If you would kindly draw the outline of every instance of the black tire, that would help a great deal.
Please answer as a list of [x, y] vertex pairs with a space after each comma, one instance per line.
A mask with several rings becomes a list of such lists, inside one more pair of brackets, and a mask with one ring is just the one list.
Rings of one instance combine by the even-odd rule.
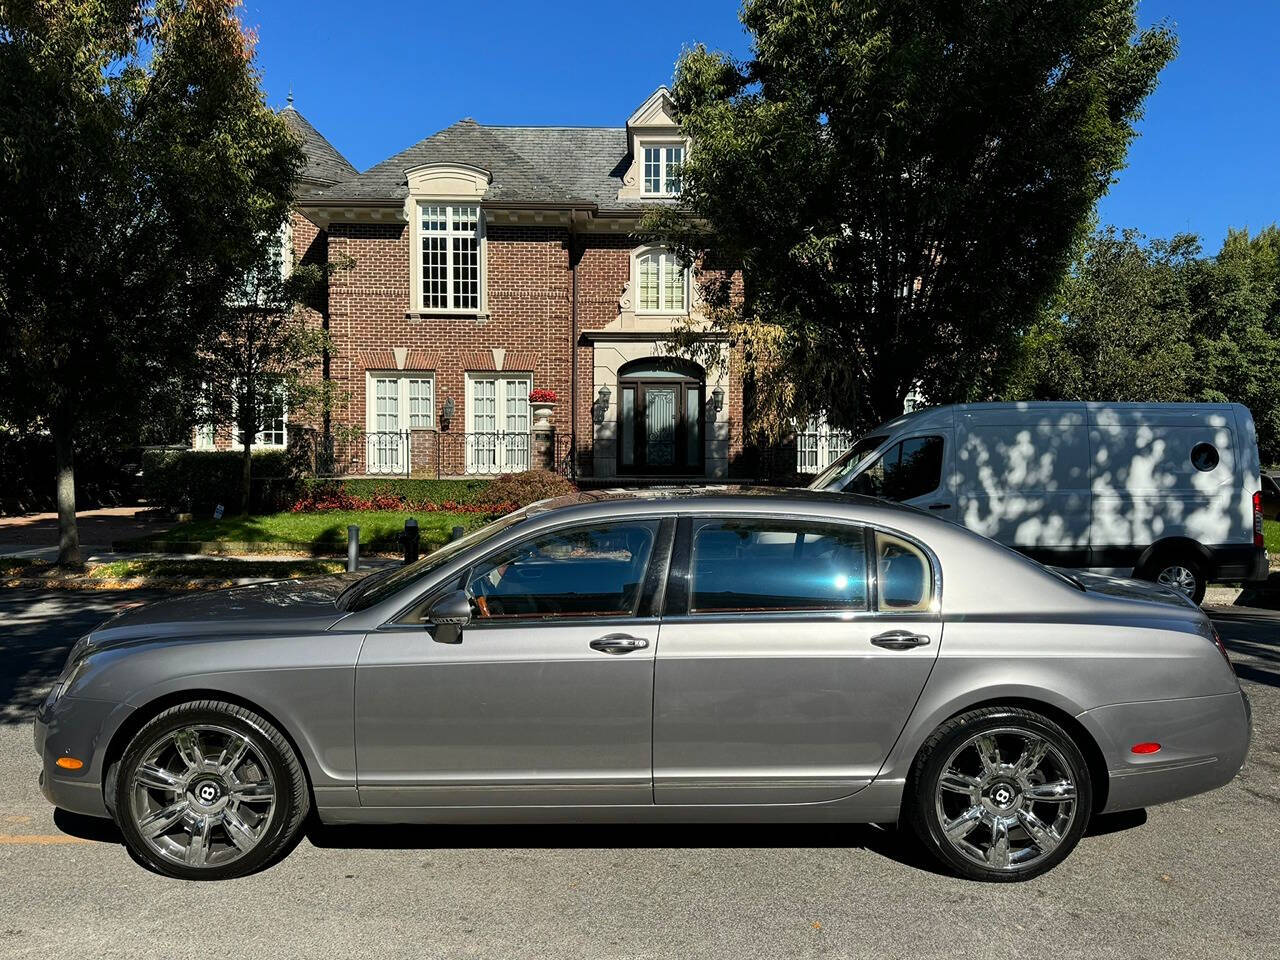
[[[1204, 563], [1200, 558], [1185, 553], [1169, 553], [1157, 556], [1145, 565], [1140, 577], [1159, 584], [1172, 587], [1185, 593], [1197, 605], [1202, 604], [1207, 588], [1207, 573]], [[1174, 581], [1181, 580], [1188, 573], [1193, 579], [1194, 584], [1189, 591], [1181, 588]]]
[[[1030, 879], [1052, 869], [1072, 851], [1085, 831], [1092, 811], [1093, 795], [1088, 763], [1074, 740], [1057, 722], [1024, 708], [995, 706], [980, 708], [958, 716], [941, 725], [922, 746], [908, 780], [904, 818], [927, 851], [949, 869], [968, 879], [993, 882], [1012, 882]], [[973, 738], [993, 733], [1004, 761], [1011, 769], [1021, 754], [1014, 752], [1022, 733], [1050, 745], [1042, 767], [1032, 769], [1032, 777], [1043, 777], [1034, 786], [1045, 785], [1044, 772], [1063, 767], [1053, 784], [1068, 780], [1074, 785], [1074, 803], [1069, 824], [1057, 836], [1056, 844], [1025, 862], [996, 867], [976, 860], [946, 837], [942, 818], [946, 806], [956, 799], [938, 785], [955, 753], [961, 751], [957, 763], [963, 760]], [[1065, 800], [1029, 800], [1012, 782], [1013, 791], [999, 790], [1001, 800], [1012, 791], [1015, 807], [1002, 812], [1018, 818], [1024, 807], [1033, 826], [1046, 826], [1039, 815], [1047, 808], [1058, 813], [1065, 809]], [[996, 836], [996, 827], [987, 827], [987, 819], [1002, 811], [987, 808], [995, 802], [995, 795], [975, 788], [975, 800], [959, 795], [958, 804], [984, 813], [973, 829]], [[1025, 840], [1028, 850], [1041, 850], [1030, 830], [1017, 823], [1003, 828], [1006, 850], [1016, 837]], [[993, 775], [992, 783], [999, 785], [998, 775]]]
[[[304, 769], [287, 739], [267, 719], [239, 705], [215, 700], [199, 700], [170, 707], [147, 722], [132, 738], [115, 770], [112, 812], [132, 856], [156, 872], [181, 879], [212, 880], [243, 876], [263, 868], [290, 850], [299, 837], [310, 806], [310, 795]], [[207, 851], [222, 837], [222, 857], [235, 856], [229, 862], [189, 865], [155, 850], [139, 829], [135, 789], [134, 777], [140, 766], [160, 744], [184, 729], [197, 728], [206, 740], [222, 729], [247, 741], [251, 749], [239, 769], [258, 773], [271, 789], [272, 801], [243, 801], [250, 804], [271, 805], [256, 823], [257, 838], [251, 848], [239, 853], [228, 828], [215, 829], [211, 841], [208, 827], [202, 845]], [[147, 796], [161, 797], [160, 804], [185, 798], [189, 809], [194, 801], [194, 783], [180, 789], [165, 789]], [[178, 820], [174, 835], [181, 839], [187, 814]], [[238, 825], [253, 817], [252, 811], [247, 817], [237, 814]], [[222, 806], [233, 803], [229, 792]]]

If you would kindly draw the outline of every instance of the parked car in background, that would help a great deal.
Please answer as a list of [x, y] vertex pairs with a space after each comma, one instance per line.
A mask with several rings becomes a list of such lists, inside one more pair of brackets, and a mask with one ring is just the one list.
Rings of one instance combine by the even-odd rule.
[[1280, 483], [1275, 474], [1263, 473], [1261, 477], [1261, 489], [1262, 511], [1264, 519], [1269, 519], [1273, 520], [1280, 519]]
[[1049, 564], [1134, 576], [1172, 586], [1200, 603], [1208, 582], [1264, 580], [1268, 569], [1262, 531], [1263, 499], [1255, 426], [1250, 412], [1240, 404], [1135, 404], [1029, 402], [938, 406], [910, 413], [875, 428], [812, 482], [811, 488], [861, 493], [918, 506]]
[[60, 808], [116, 820], [132, 853], [160, 872], [189, 879], [231, 878], [260, 868], [289, 849], [311, 809], [326, 823], [809, 821], [903, 823], [948, 867], [975, 880], [1022, 880], [1048, 870], [1069, 854], [1095, 814], [1175, 800], [1228, 783], [1244, 763], [1250, 732], [1249, 706], [1208, 618], [1184, 598], [1151, 585], [1067, 578], [950, 522], [875, 499], [805, 492], [748, 491], [744, 494], [579, 495], [530, 505], [408, 566], [378, 574], [267, 584], [165, 601], [125, 612], [77, 642], [35, 722], [43, 791]]

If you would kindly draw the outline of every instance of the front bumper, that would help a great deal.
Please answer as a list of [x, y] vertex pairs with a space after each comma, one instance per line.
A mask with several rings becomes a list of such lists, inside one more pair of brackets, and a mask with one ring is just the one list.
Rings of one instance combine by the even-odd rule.
[[[1221, 787], [1234, 778], [1246, 760], [1252, 731], [1251, 709], [1246, 696], [1241, 692], [1212, 696], [1115, 704], [1087, 711], [1078, 718], [1091, 730], [1103, 751], [1108, 770], [1108, 794], [1102, 813], [1129, 810], [1177, 800]], [[1130, 752], [1133, 744], [1154, 740], [1162, 745], [1159, 753], [1142, 755]]]
[[[109, 817], [102, 790], [105, 756], [110, 732], [118, 728], [120, 720], [133, 709], [120, 704], [62, 696], [54, 702], [47, 700], [38, 710], [34, 724], [34, 746], [43, 763], [39, 779], [42, 794], [54, 805], [71, 812], [96, 817]], [[57, 767], [56, 760], [62, 756], [76, 757], [85, 765], [75, 771]]]

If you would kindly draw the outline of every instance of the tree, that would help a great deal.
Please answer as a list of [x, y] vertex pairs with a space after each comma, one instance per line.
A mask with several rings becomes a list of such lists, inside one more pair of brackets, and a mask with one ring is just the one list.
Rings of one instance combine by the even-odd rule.
[[1147, 240], [1134, 231], [1108, 229], [1086, 239], [1054, 298], [1020, 343], [1012, 379], [1002, 395], [1007, 399], [1161, 402], [1239, 402], [1249, 407], [1257, 424], [1259, 449], [1264, 463], [1280, 462], [1280, 277], [1280, 228], [1273, 226], [1252, 237], [1245, 231], [1230, 231], [1218, 255], [1204, 258], [1198, 237], [1182, 234], [1167, 240]]
[[0, 6], [0, 412], [13, 424], [51, 432], [56, 448], [61, 564], [81, 563], [75, 519], [74, 454], [77, 445], [133, 435], [155, 410], [172, 408], [171, 389], [196, 360], [196, 346], [215, 332], [221, 306], [255, 255], [254, 241], [282, 222], [302, 156], [284, 123], [265, 106], [253, 63], [253, 44], [236, 16], [236, 0], [88, 0], [70, 4], [49, 0], [5, 0]]
[[220, 335], [201, 346], [197, 368], [199, 380], [191, 393], [200, 398], [197, 420], [212, 426], [231, 422], [239, 438], [243, 460], [240, 508], [247, 514], [252, 500], [252, 450], [258, 434], [287, 410], [294, 412], [329, 402], [329, 382], [314, 376], [328, 343], [324, 330], [310, 322], [302, 309], [322, 287], [334, 265], [294, 264], [288, 232], [282, 223], [281, 229], [261, 237], [254, 245], [259, 260], [244, 276], [240, 292], [225, 303], [217, 327]]
[[672, 91], [676, 114], [693, 145], [683, 166], [681, 207], [651, 213], [643, 227], [695, 263], [712, 254], [742, 268], [745, 290], [740, 300], [718, 274], [702, 291], [711, 321], [744, 345], [762, 422], [775, 428], [823, 408], [833, 424], [854, 428], [899, 414], [908, 391], [918, 384], [934, 402], [986, 395], [1005, 377], [1012, 347], [1056, 286], [1095, 205], [1123, 161], [1144, 101], [1177, 46], [1167, 28], [1137, 31], [1134, 0], [973, 0], [902, 0], [890, 4], [869, 0], [746, 0], [740, 17], [753, 38], [753, 58], [743, 63], [696, 46], [680, 58]]
[[1194, 357], [1190, 337], [1194, 321], [1188, 281], [1200, 253], [1199, 238], [1181, 234], [1168, 241], [1157, 240], [1147, 243], [1134, 231], [1119, 233], [1110, 227], [1081, 241], [1075, 262], [1047, 307], [1019, 346], [1013, 377], [1004, 394], [1009, 399], [1175, 402], [1189, 399], [1189, 377]]

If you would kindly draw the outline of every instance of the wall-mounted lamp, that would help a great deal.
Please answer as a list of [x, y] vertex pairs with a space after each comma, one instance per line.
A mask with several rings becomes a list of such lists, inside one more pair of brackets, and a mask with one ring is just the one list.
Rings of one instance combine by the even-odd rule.
[[712, 401], [715, 412], [719, 413], [723, 409], [724, 399], [724, 390], [720, 387], [716, 387], [712, 392]]
[[593, 416], [594, 422], [598, 425], [603, 424], [607, 413], [611, 396], [611, 390], [607, 385], [600, 387], [593, 411]]
[[455, 405], [454, 400], [451, 396], [446, 398], [443, 404], [441, 412], [441, 425], [442, 429], [447, 430], [454, 415], [455, 411]]

